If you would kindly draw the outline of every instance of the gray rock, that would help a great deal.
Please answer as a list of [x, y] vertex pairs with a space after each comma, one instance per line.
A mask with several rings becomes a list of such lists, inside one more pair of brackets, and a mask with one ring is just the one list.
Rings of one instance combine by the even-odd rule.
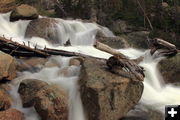
[[180, 73], [179, 75], [180, 71], [180, 54], [177, 54], [177, 55], [171, 58], [168, 58], [163, 60], [159, 62], [158, 67], [160, 71], [161, 75], [162, 73], [163, 78], [166, 83], [180, 83]]
[[31, 21], [27, 27], [25, 35], [26, 38], [30, 38], [34, 36], [36, 37], [40, 37], [45, 39], [49, 42], [53, 44], [57, 44], [60, 43], [58, 36], [58, 32], [56, 28], [56, 26], [57, 20], [52, 18], [42, 18], [35, 20]]

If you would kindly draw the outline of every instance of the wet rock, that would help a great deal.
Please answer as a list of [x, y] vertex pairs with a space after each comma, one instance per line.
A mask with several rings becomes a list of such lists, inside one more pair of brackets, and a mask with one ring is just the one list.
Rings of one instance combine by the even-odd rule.
[[171, 58], [167, 58], [159, 62], [158, 67], [160, 71], [160, 73], [161, 73], [163, 77], [165, 82], [168, 83], [180, 83], [180, 73], [179, 75], [180, 71], [180, 54], [177, 54], [177, 55]]
[[79, 84], [80, 84], [80, 89], [81, 97], [88, 120], [117, 120], [123, 117], [132, 107], [136, 105], [141, 97], [143, 90], [143, 83], [138, 81], [133, 81], [129, 79], [110, 72], [108, 70], [105, 61], [89, 58], [84, 61], [84, 64], [82, 68]]
[[80, 57], [75, 57], [71, 59], [70, 58], [69, 65], [69, 66], [73, 65], [78, 66], [83, 64], [83, 61], [84, 59]]
[[13, 80], [16, 76], [16, 63], [15, 59], [11, 56], [0, 51], [0, 81], [5, 80]]
[[129, 47], [129, 45], [126, 40], [122, 37], [119, 36], [115, 37], [108, 37], [104, 36], [101, 32], [98, 32], [96, 37], [97, 41], [98, 41], [107, 45], [111, 47], [116, 49], [125, 48]]
[[149, 32], [147, 31], [136, 31], [138, 32], [133, 32], [126, 35], [122, 35], [121, 37], [123, 37], [128, 43], [129, 45], [130, 43], [130, 47], [141, 49], [147, 49], [148, 47], [147, 42], [147, 38], [149, 34]]
[[37, 19], [38, 18], [38, 14], [37, 10], [33, 7], [25, 4], [23, 4], [21, 5], [15, 8], [17, 9], [13, 10], [10, 16], [10, 20], [11, 22], [21, 20], [30, 20]]
[[0, 111], [5, 110], [6, 110], [11, 107], [12, 100], [9, 94], [4, 90], [0, 88]]
[[0, 112], [0, 120], [24, 120], [24, 116], [23, 113], [22, 113], [19, 111], [15, 109], [8, 109], [8, 110]]
[[43, 58], [39, 58], [33, 57], [35, 58], [22, 58], [18, 60], [17, 61], [17, 70], [20, 71], [20, 72], [30, 70], [28, 71], [33, 71], [33, 72], [41, 68], [45, 65], [48, 60], [49, 59]]
[[164, 120], [164, 116], [162, 112], [161, 114], [161, 112], [147, 106], [141, 105], [137, 105], [137, 106], [127, 113], [127, 115], [121, 119], [119, 120]]
[[56, 23], [59, 22], [55, 19], [51, 18], [39, 18], [41, 19], [34, 20], [30, 22], [26, 30], [25, 36], [26, 38], [30, 38], [34, 36], [36, 37], [40, 37], [45, 39], [49, 42], [53, 44], [60, 44], [60, 41], [57, 40], [59, 40], [58, 36], [58, 32], [56, 28], [57, 28]]
[[16, 0], [0, 0], [0, 13], [4, 13], [9, 12], [15, 8], [16, 6]]
[[49, 85], [45, 82], [38, 80], [23, 80], [20, 84], [19, 90], [18, 91], [20, 94], [23, 104], [24, 107], [29, 107], [34, 106], [37, 112], [43, 120], [67, 120], [68, 118], [68, 100], [66, 94], [63, 90], [61, 87], [61, 89], [57, 89], [57, 87], [54, 87]]

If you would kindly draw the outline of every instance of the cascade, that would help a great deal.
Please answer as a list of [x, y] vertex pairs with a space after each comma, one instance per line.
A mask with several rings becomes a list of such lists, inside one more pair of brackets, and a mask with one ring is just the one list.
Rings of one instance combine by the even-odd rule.
[[[33, 73], [29, 71], [24, 71], [26, 72], [19, 73], [19, 77], [14, 80], [11, 84], [12, 90], [10, 93], [14, 99], [14, 103], [12, 107], [17, 109], [21, 111], [25, 114], [26, 120], [39, 120], [38, 116], [33, 108], [27, 108], [29, 109], [22, 108], [21, 100], [17, 91], [19, 84], [23, 79], [28, 78], [33, 78], [46, 81], [50, 84], [57, 84], [64, 88], [68, 92], [69, 98], [69, 110], [70, 108], [69, 116], [69, 120], [86, 120], [83, 111], [83, 107], [81, 101], [77, 83], [80, 67], [68, 66], [68, 62], [70, 58], [60, 57], [51, 57], [48, 62], [56, 61], [62, 66], [60, 67], [56, 66], [52, 68], [42, 68], [39, 72]], [[127, 56], [132, 59], [137, 58], [140, 56], [144, 55], [144, 60], [140, 64], [141, 67], [142, 65], [145, 69], [144, 91], [141, 99], [139, 104], [144, 104], [152, 107], [163, 112], [164, 110], [164, 106], [168, 104], [180, 104], [180, 88], [174, 86], [170, 84], [167, 85], [163, 83], [163, 80], [157, 68], [157, 64], [162, 58], [157, 58], [149, 54], [149, 50], [143, 51], [138, 50], [130, 48], [128, 49], [121, 49], [117, 51], [119, 51]], [[59, 49], [64, 50], [78, 52], [84, 54], [90, 55], [95, 57], [104, 58], [108, 59], [111, 55], [96, 49], [92, 46], [95, 40], [95, 37], [98, 30], [101, 30], [105, 35], [110, 37], [114, 37], [113, 33], [105, 27], [100, 26], [95, 23], [84, 23], [79, 21], [73, 20], [65, 20], [59, 19], [60, 22], [57, 25], [59, 38], [63, 43], [70, 39], [72, 46], [67, 47], [59, 46], [54, 46], [48, 43], [45, 39], [36, 37], [31, 37], [31, 48], [37, 43], [39, 48], [43, 48], [45, 46], [49, 48]], [[12, 40], [21, 43], [25, 41], [26, 45], [28, 40], [24, 38], [25, 31], [27, 26], [30, 21], [18, 21], [13, 23], [9, 22], [9, 17], [10, 13], [5, 14], [0, 14], [0, 36], [4, 36], [8, 38], [12, 37]], [[56, 73], [66, 67], [68, 67], [68, 71], [71, 76], [64, 76]]]

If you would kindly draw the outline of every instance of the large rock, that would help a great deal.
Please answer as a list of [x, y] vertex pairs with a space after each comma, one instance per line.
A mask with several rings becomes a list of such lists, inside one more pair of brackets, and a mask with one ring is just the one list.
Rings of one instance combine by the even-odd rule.
[[168, 58], [163, 60], [159, 62], [158, 66], [161, 73], [163, 77], [165, 82], [168, 83], [180, 83], [180, 73], [179, 75], [180, 71], [180, 54], [177, 54], [177, 55], [171, 58]]
[[26, 38], [30, 38], [34, 36], [36, 37], [40, 37], [45, 39], [51, 43], [55, 44], [60, 43], [58, 36], [58, 32], [56, 28], [57, 28], [56, 23], [59, 22], [55, 19], [51, 18], [43, 18], [35, 20], [34, 20], [30, 22], [26, 30], [25, 36]]
[[15, 59], [11, 56], [0, 51], [0, 81], [3, 80], [13, 80], [16, 76], [16, 63]]
[[0, 120], [24, 120], [24, 116], [23, 113], [22, 113], [19, 111], [15, 109], [8, 109], [8, 110], [0, 112]]
[[127, 39], [128, 45], [129, 43], [131, 47], [141, 49], [147, 49], [148, 47], [147, 42], [147, 38], [149, 34], [149, 32], [147, 31], [136, 31], [138, 32], [133, 32], [126, 35], [122, 35], [121, 37], [123, 37], [126, 41]]
[[0, 88], [0, 110], [6, 110], [11, 107], [12, 100], [9, 94], [4, 90]]
[[15, 8], [16, 6], [15, 2], [16, 4], [16, 0], [0, 0], [0, 13], [4, 13], [9, 12]]
[[62, 89], [58, 89], [54, 87], [49, 85], [45, 82], [38, 80], [25, 80], [20, 83], [18, 93], [19, 91], [22, 101], [24, 107], [29, 107], [34, 106], [37, 112], [43, 120], [67, 120], [68, 118], [68, 100], [66, 94]]
[[143, 83], [141, 82], [133, 81], [129, 79], [110, 72], [107, 69], [105, 61], [89, 58], [84, 61], [84, 64], [82, 68], [79, 84], [80, 84], [80, 89], [81, 97], [88, 120], [117, 120], [124, 116], [132, 107], [136, 105], [141, 97], [143, 90]]
[[113, 48], [118, 49], [122, 48], [126, 48], [130, 46], [127, 42], [127, 40], [126, 40], [122, 37], [119, 36], [115, 37], [107, 37], [100, 32], [98, 32], [96, 36], [97, 41], [98, 41], [107, 45]]
[[33, 7], [25, 4], [23, 4], [21, 5], [15, 8], [17, 9], [13, 10], [10, 16], [10, 21], [25, 20], [30, 20], [37, 19], [38, 18], [38, 14], [37, 10]]

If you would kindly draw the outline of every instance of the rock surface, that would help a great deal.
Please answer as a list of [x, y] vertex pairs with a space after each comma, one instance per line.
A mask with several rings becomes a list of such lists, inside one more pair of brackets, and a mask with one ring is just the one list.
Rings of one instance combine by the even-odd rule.
[[18, 60], [17, 61], [17, 70], [21, 72], [24, 71], [28, 70], [31, 71], [35, 71], [39, 69], [40, 68], [45, 65], [45, 63], [49, 60], [45, 58], [41, 58], [33, 57], [31, 58], [22, 58]]
[[9, 12], [15, 8], [16, 6], [15, 2], [16, 4], [16, 0], [0, 0], [0, 13], [4, 13]]
[[148, 47], [147, 42], [147, 38], [149, 34], [149, 32], [147, 31], [136, 31], [138, 32], [133, 32], [126, 35], [120, 36], [124, 38], [131, 47], [141, 49], [147, 49]]
[[0, 120], [24, 120], [24, 118], [23, 113], [22, 113], [19, 111], [15, 109], [8, 109], [8, 110], [0, 112]]
[[168, 58], [163, 60], [159, 62], [158, 66], [161, 73], [163, 77], [165, 82], [168, 83], [180, 83], [180, 73], [179, 75], [180, 71], [180, 54], [177, 54], [177, 55], [171, 58]]
[[30, 38], [34, 36], [43, 38], [47, 40], [49, 42], [53, 44], [56, 44], [61, 42], [57, 40], [59, 39], [57, 33], [58, 35], [58, 32], [56, 28], [56, 23], [59, 22], [55, 19], [51, 18], [39, 18], [41, 19], [34, 20], [30, 22], [26, 30], [25, 37]]
[[16, 76], [16, 62], [14, 58], [9, 55], [4, 53], [0, 51], [0, 81], [3, 80], [13, 80]]
[[37, 10], [33, 7], [25, 4], [23, 4], [21, 5], [17, 7], [15, 7], [17, 8], [13, 10], [10, 16], [10, 21], [11, 21], [14, 22], [12, 21], [25, 20], [30, 20], [37, 19], [38, 18], [38, 14]]
[[141, 97], [143, 90], [143, 83], [141, 82], [133, 81], [127, 78], [119, 76], [115, 74], [108, 71], [107, 68], [105, 61], [96, 60], [96, 59], [89, 58], [84, 61], [84, 64], [81, 73], [81, 78], [79, 82], [80, 86], [80, 90], [82, 102], [84, 106], [85, 111], [88, 118], [88, 120], [117, 120], [123, 117], [132, 107], [136, 105]]
[[127, 40], [126, 40], [122, 37], [119, 36], [115, 37], [108, 37], [104, 36], [101, 32], [98, 32], [96, 36], [97, 41], [98, 41], [107, 45], [113, 48], [118, 49], [122, 48], [126, 48], [130, 46], [127, 42]]
[[6, 110], [11, 107], [12, 100], [10, 96], [7, 92], [4, 91], [6, 90], [0, 89], [0, 112], [2, 110]]
[[68, 118], [68, 100], [66, 95], [63, 89], [58, 89], [54, 87], [49, 85], [45, 82], [38, 80], [23, 80], [20, 84], [19, 90], [18, 91], [20, 94], [23, 104], [24, 107], [29, 107], [34, 106], [37, 112], [43, 120], [67, 120]]

